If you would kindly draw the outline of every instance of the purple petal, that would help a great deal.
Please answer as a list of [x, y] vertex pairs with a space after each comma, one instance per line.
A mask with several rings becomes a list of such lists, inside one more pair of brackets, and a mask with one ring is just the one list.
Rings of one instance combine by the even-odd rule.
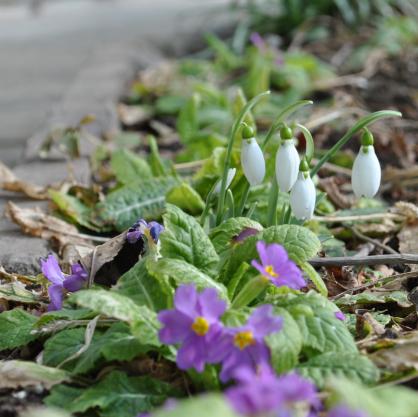
[[75, 292], [81, 289], [84, 285], [86, 281], [84, 278], [78, 275], [70, 275], [69, 277], [64, 280], [63, 284], [64, 288], [71, 292]]
[[255, 46], [259, 49], [261, 50], [265, 50], [266, 46], [266, 44], [264, 40], [258, 32], [252, 32], [250, 36], [250, 40], [253, 44]]
[[137, 242], [142, 236], [142, 232], [138, 230], [130, 230], [127, 232], [126, 239], [130, 244], [133, 244]]
[[233, 336], [230, 332], [225, 329], [221, 329], [210, 341], [210, 348], [208, 352], [208, 362], [213, 363], [213, 364], [222, 362], [235, 348], [233, 344]]
[[248, 238], [249, 237], [257, 234], [261, 231], [259, 230], [254, 228], [248, 227], [246, 228], [245, 228], [236, 236], [231, 240], [236, 243], [241, 242]]
[[269, 258], [274, 269], [277, 272], [280, 268], [282, 264], [286, 264], [288, 261], [288, 254], [284, 247], [281, 245], [275, 243], [271, 243], [273, 244], [268, 245], [266, 250]]
[[345, 321], [346, 317], [341, 311], [337, 311], [336, 313], [335, 311], [335, 316], [338, 320]]
[[198, 302], [200, 313], [203, 317], [209, 320], [209, 322], [217, 321], [222, 316], [226, 309], [226, 302], [220, 299], [217, 291], [213, 288], [205, 288], [198, 296]]
[[238, 367], [242, 366], [254, 369], [254, 363], [251, 356], [249, 354], [247, 349], [241, 350], [234, 347], [230, 352], [226, 358], [222, 362], [222, 369], [220, 375], [220, 380], [224, 383], [228, 381], [233, 378], [234, 373]]
[[254, 260], [252, 260], [251, 263], [251, 265], [259, 271], [261, 275], [262, 275], [270, 279], [271, 278], [269, 274], [267, 274], [264, 267], [258, 261]]
[[185, 370], [193, 368], [198, 372], [203, 372], [205, 366], [206, 356], [206, 346], [204, 338], [193, 334], [185, 340], [182, 346], [178, 351], [177, 358], [177, 364], [180, 369]]
[[349, 408], [343, 405], [339, 405], [330, 410], [328, 416], [331, 417], [367, 417], [367, 415], [365, 412], [358, 410], [356, 411]]
[[259, 241], [256, 243], [256, 247], [263, 266], [269, 265], [271, 264], [270, 259], [267, 252], [267, 246], [264, 241]]
[[160, 234], [164, 231], [164, 227], [160, 224], [158, 222], [152, 221], [148, 224], [150, 234], [155, 243], [157, 243], [159, 239]]
[[281, 388], [280, 394], [285, 402], [299, 402], [303, 401], [315, 406], [319, 405], [318, 402], [316, 389], [313, 383], [306, 379], [295, 373], [289, 373], [291, 374], [284, 375], [278, 378]]
[[273, 315], [273, 307], [270, 305], [264, 305], [255, 309], [250, 317], [248, 321], [248, 326], [252, 329], [253, 333], [256, 338], [262, 338], [270, 334], [280, 330], [282, 328], [283, 320], [281, 317]]
[[174, 304], [175, 308], [183, 313], [188, 316], [193, 318], [198, 315], [197, 309], [197, 305], [198, 295], [195, 287], [192, 283], [188, 285], [183, 285], [177, 288], [174, 298]]
[[54, 284], [48, 287], [48, 291], [49, 297], [51, 302], [48, 308], [49, 311], [60, 310], [62, 307], [64, 294], [63, 293], [63, 289], [62, 285], [58, 284]]
[[158, 319], [164, 326], [159, 332], [159, 338], [162, 343], [168, 344], [172, 344], [181, 342], [185, 340], [188, 335], [192, 333], [191, 326], [193, 322], [193, 319], [179, 311], [173, 310], [162, 310], [158, 315]]
[[54, 255], [50, 254], [46, 259], [40, 259], [41, 265], [41, 269], [43, 274], [48, 280], [54, 284], [61, 285], [64, 279], [64, 275], [58, 263], [57, 259]]

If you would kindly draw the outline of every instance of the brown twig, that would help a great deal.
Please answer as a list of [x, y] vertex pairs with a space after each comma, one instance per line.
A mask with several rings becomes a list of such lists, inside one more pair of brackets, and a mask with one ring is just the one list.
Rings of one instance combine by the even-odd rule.
[[398, 254], [398, 252], [392, 248], [375, 239], [372, 238], [364, 234], [354, 227], [348, 227], [352, 232], [355, 236], [364, 241], [371, 243], [376, 246], [382, 249], [387, 253], [394, 254]]
[[371, 265], [396, 264], [418, 264], [418, 254], [389, 254], [387, 255], [379, 255], [352, 257], [334, 257], [314, 258], [309, 261], [310, 264], [315, 267], [326, 266]]
[[386, 218], [401, 221], [405, 220], [405, 217], [397, 214], [384, 212], [385, 213], [378, 213], [363, 215], [341, 216], [314, 216], [314, 220], [321, 222], [330, 223], [338, 223], [354, 221], [361, 221], [378, 220]]

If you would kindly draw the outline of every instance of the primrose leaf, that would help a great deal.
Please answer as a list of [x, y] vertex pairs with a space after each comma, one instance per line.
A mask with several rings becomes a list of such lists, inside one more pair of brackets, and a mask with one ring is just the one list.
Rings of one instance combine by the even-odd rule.
[[145, 259], [140, 259], [132, 268], [119, 278], [117, 284], [112, 288], [117, 292], [130, 298], [138, 305], [144, 305], [154, 311], [158, 311], [168, 307], [168, 301], [171, 296], [171, 291], [165, 291], [163, 286], [155, 277], [148, 273], [146, 266]]
[[168, 285], [169, 279], [175, 281], [176, 285], [187, 284], [195, 284], [198, 289], [211, 288], [215, 288], [218, 292], [221, 298], [227, 299], [227, 292], [224, 286], [192, 265], [182, 260], [178, 259], [163, 258], [156, 262], [148, 261], [147, 265], [149, 273]]
[[119, 149], [114, 151], [110, 161], [111, 167], [119, 183], [124, 184], [128, 184], [136, 182], [139, 180], [151, 179], [153, 176], [151, 169], [146, 160], [136, 155], [132, 152], [126, 149]]
[[184, 182], [179, 185], [174, 186], [171, 190], [168, 191], [166, 198], [166, 202], [177, 206], [181, 209], [193, 215], [197, 215], [201, 213], [205, 207], [205, 203], [197, 192], [187, 183]]
[[4, 312], [0, 314], [0, 350], [10, 349], [24, 345], [25, 345], [38, 337], [36, 335], [30, 334], [38, 318], [19, 308], [17, 308], [12, 310]]
[[199, 95], [195, 93], [189, 98], [182, 108], [180, 112], [179, 116], [177, 120], [177, 130], [179, 133], [181, 141], [185, 144], [191, 142], [194, 136], [198, 132], [199, 126], [198, 119], [198, 115]]
[[343, 352], [328, 352], [314, 357], [298, 366], [297, 369], [300, 374], [313, 380], [320, 389], [324, 388], [326, 381], [333, 377], [342, 377], [347, 378], [353, 381], [360, 382], [367, 384], [372, 384], [378, 381], [379, 377], [379, 371], [371, 361], [366, 357], [357, 353]]
[[159, 326], [155, 312], [144, 306], [139, 306], [130, 298], [114, 291], [98, 290], [88, 290], [82, 290], [72, 294], [69, 300], [83, 307], [89, 308], [98, 313], [126, 322], [130, 325], [132, 330], [139, 339], [147, 340], [147, 344], [159, 346], [157, 335]]
[[167, 210], [163, 217], [164, 220], [165, 230], [160, 236], [161, 244], [161, 252], [164, 257], [182, 260], [193, 265], [204, 273], [212, 277], [216, 275], [219, 258], [209, 238], [196, 219], [185, 213], [177, 207], [171, 204], [167, 206]]
[[73, 413], [81, 413], [93, 408], [97, 408], [101, 410], [100, 415], [106, 417], [131, 417], [143, 412], [149, 411], [164, 402], [167, 397], [175, 394], [174, 389], [168, 384], [149, 377], [128, 377], [125, 373], [118, 371], [113, 371], [98, 383], [81, 392], [73, 391], [66, 402], [60, 404], [58, 401], [62, 399], [67, 390], [67, 386], [60, 386], [53, 389], [51, 393], [46, 399], [46, 404], [62, 407]]
[[302, 349], [302, 335], [296, 322], [293, 318], [285, 309], [276, 307], [274, 311], [275, 315], [281, 316], [283, 319], [283, 327], [280, 331], [267, 336], [266, 341], [268, 346], [270, 347], [272, 364], [275, 370], [279, 373], [288, 371], [294, 368], [298, 363], [299, 359], [299, 355]]
[[161, 177], [136, 182], [125, 186], [109, 194], [104, 201], [96, 205], [95, 212], [95, 221], [103, 228], [113, 228], [119, 231], [123, 231], [128, 228], [136, 221], [140, 218], [151, 220], [155, 220], [162, 214], [165, 204], [165, 195], [169, 189], [173, 187], [177, 180], [172, 177]]
[[345, 379], [332, 379], [328, 385], [328, 387], [331, 392], [331, 397], [328, 402], [332, 405], [343, 403], [355, 410], [363, 410], [371, 417], [416, 417], [418, 408], [418, 395], [415, 391], [402, 386], [384, 387], [376, 387], [370, 389], [353, 381], [349, 381]]
[[172, 410], [168, 410], [163, 407], [153, 413], [154, 417], [211, 417], [239, 417], [239, 415], [233, 411], [223, 395], [219, 394], [206, 394], [177, 402], [175, 408]]

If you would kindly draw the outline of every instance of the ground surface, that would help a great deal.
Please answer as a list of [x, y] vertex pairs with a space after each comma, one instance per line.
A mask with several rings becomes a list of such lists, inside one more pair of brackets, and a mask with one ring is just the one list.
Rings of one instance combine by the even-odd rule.
[[0, 124], [2, 128], [0, 134], [0, 158], [4, 163], [15, 164], [21, 160], [24, 146], [27, 139], [50, 123], [64, 123], [84, 112], [103, 111], [104, 104], [115, 99], [122, 91], [121, 85], [131, 74], [132, 64], [141, 59], [155, 45], [172, 51], [181, 50], [185, 42], [197, 28], [201, 33], [218, 25], [222, 7], [227, 4], [228, 0], [212, 0], [204, 2], [193, 0], [121, 0], [27, 1], [0, 2]]

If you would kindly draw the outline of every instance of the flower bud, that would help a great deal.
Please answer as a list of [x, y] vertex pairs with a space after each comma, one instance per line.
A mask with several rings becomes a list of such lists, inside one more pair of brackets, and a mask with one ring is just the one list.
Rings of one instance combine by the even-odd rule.
[[293, 137], [293, 134], [290, 128], [283, 128], [281, 131], [282, 143], [276, 154], [276, 163], [275, 168], [277, 181], [280, 191], [284, 192], [288, 192], [296, 182], [298, 175], [300, 160], [299, 155], [296, 149]]
[[260, 185], [264, 179], [266, 170], [264, 157], [262, 151], [255, 138], [253, 137], [248, 139], [244, 137], [242, 141], [241, 154], [241, 163], [245, 176], [252, 187], [253, 186]]
[[308, 164], [305, 159], [301, 161], [299, 171], [298, 177], [290, 193], [290, 202], [292, 210], [296, 218], [300, 220], [308, 220], [312, 218], [314, 212], [316, 200], [316, 191], [315, 186], [310, 176]]
[[355, 195], [359, 198], [364, 196], [365, 197], [372, 198], [377, 192], [379, 188], [381, 180], [381, 168], [373, 146], [373, 137], [370, 132], [365, 132], [361, 140], [362, 144], [361, 148], [354, 162], [352, 170], [352, 187]]
[[[230, 186], [235, 176], [236, 172], [236, 168], [231, 168], [228, 170], [227, 177], [226, 185], [225, 189], [227, 190]], [[221, 190], [222, 178], [217, 182], [214, 191], [215, 194], [219, 194]]]

